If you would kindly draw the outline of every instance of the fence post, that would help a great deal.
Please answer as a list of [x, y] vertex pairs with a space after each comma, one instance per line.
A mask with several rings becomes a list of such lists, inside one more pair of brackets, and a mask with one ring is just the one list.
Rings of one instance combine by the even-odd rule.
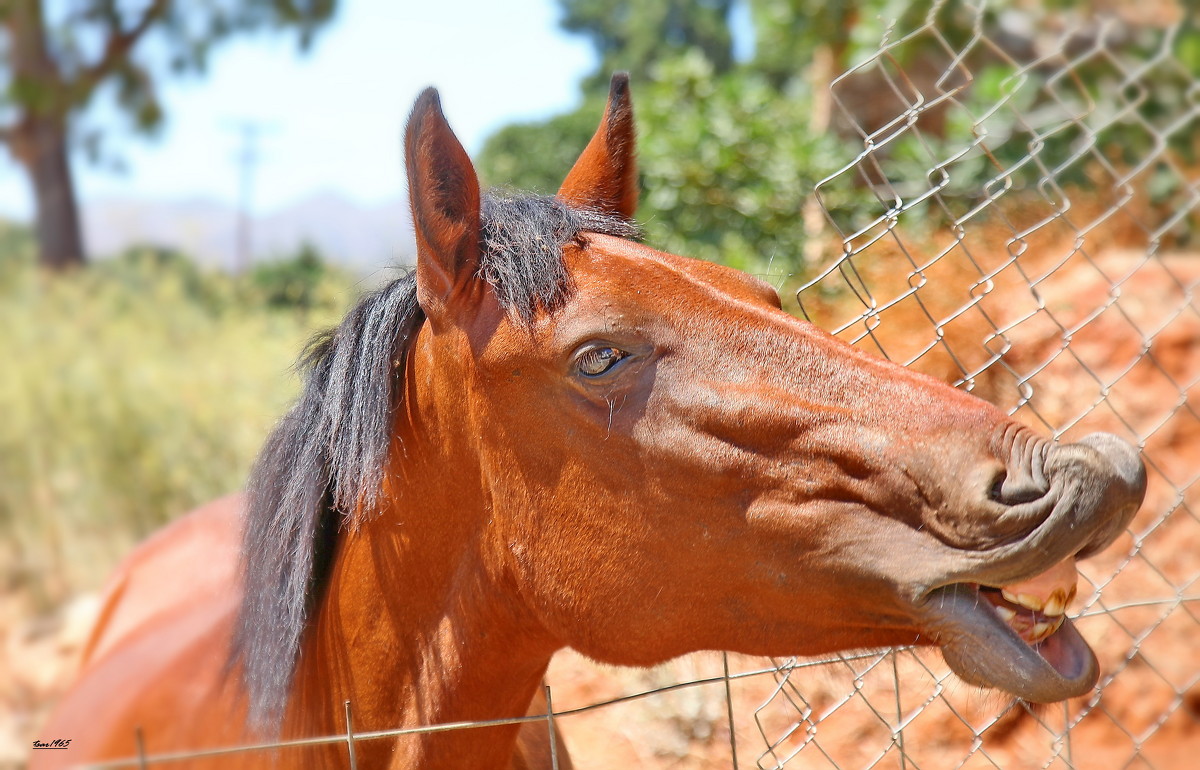
[[553, 719], [554, 713], [552, 700], [551, 689], [549, 685], [544, 685], [545, 698], [546, 702], [546, 717], [549, 736], [551, 757], [551, 766], [553, 770], [558, 770], [559, 766], [557, 752], [557, 743], [556, 726]]
[[904, 715], [901, 702], [901, 687], [897, 659], [898, 653], [895, 649], [889, 653], [892, 664], [896, 705], [897, 722], [896, 739], [900, 755], [900, 770], [907, 770], [907, 757], [904, 742], [904, 727], [903, 723]]
[[351, 704], [350, 700], [345, 700], [344, 703], [346, 730], [350, 770], [357, 770], [357, 764], [356, 753], [352, 723]]
[[145, 749], [143, 732], [142, 727], [139, 725], [135, 727], [135, 742], [138, 760], [138, 767], [142, 770], [146, 770], [148, 766]]
[[731, 685], [727, 651], [722, 653], [724, 684], [727, 712], [731, 757], [731, 766], [732, 770], [738, 770], [734, 713], [732, 701]]

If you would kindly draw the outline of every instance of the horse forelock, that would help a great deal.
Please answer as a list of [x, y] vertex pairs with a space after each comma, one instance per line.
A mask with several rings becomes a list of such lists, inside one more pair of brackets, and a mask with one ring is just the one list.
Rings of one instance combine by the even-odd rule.
[[592, 232], [632, 239], [641, 237], [637, 226], [622, 218], [591, 210], [573, 207], [557, 197], [493, 190], [482, 199], [480, 276], [493, 287], [502, 305], [528, 325], [539, 310], [552, 312], [569, 296], [573, 287], [562, 258], [562, 247], [570, 242], [582, 243], [583, 233]]
[[[317, 336], [306, 348], [298, 363], [305, 376], [302, 395], [265, 443], [250, 478], [242, 557], [244, 595], [234, 634], [231, 663], [241, 662], [251, 721], [261, 729], [278, 731], [290, 691], [302, 638], [323, 589], [337, 534], [376, 510], [392, 438], [392, 419], [403, 397], [399, 379], [410, 346], [425, 317], [417, 301], [415, 273], [410, 272], [362, 298], [336, 329]], [[509, 193], [486, 194], [482, 203], [479, 276], [491, 285], [504, 310], [526, 325], [540, 311], [551, 312], [570, 296], [573, 287], [561, 257], [564, 244], [582, 244], [587, 231], [630, 238], [640, 235], [635, 225], [617, 217], [571, 207], [554, 197]]]

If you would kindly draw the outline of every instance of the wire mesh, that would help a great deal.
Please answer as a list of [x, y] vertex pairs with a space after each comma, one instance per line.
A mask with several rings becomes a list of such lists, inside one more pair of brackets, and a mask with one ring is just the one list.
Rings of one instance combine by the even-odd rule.
[[[1194, 17], [1174, 4], [1108, 3], [1109, 15], [1024, 8], [1022, 15], [996, 13], [985, 4], [938, 2], [914, 30], [890, 29], [880, 49], [835, 79], [830, 90], [840, 130], [862, 143], [856, 155], [816, 186], [836, 255], [796, 292], [802, 313], [848, 341], [966, 388], [1060, 439], [1108, 429], [1140, 447], [1152, 480], [1147, 502], [1124, 540], [1100, 558], [1080, 565], [1087, 584], [1076, 625], [1098, 650], [1104, 674], [1092, 697], [1045, 709], [979, 697], [957, 684], [937, 658], [915, 650], [895, 651], [855, 666], [832, 700], [814, 709], [808, 683], [793, 687], [791, 672], [782, 673], [780, 690], [754, 713], [762, 723], [781, 697], [800, 718], [763, 732], [759, 767], [973, 767], [1189, 768], [1200, 748], [1200, 590], [1200, 534], [1195, 487], [1200, 455], [1196, 400], [1200, 369], [1200, 246], [1195, 240], [1200, 204], [1200, 159], [1195, 151], [1200, 105]], [[844, 742], [830, 723], [852, 708], [856, 737]], [[873, 204], [849, 209], [834, 204], [866, 192]]]
[[[573, 719], [600, 710], [650, 726], [623, 735], [651, 746], [640, 757], [651, 766], [794, 768], [1193, 768], [1200, 751], [1200, 503], [1195, 496], [1200, 460], [1200, 308], [1196, 296], [1200, 277], [1200, 90], [1199, 33], [1191, 13], [1174, 3], [1108, 3], [1109, 16], [1027, 6], [1020, 15], [998, 13], [983, 3], [940, 1], [914, 29], [889, 28], [878, 49], [837, 77], [828, 89], [836, 129], [848, 138], [845, 165], [816, 184], [814, 196], [826, 221], [810, 235], [835, 258], [810, 266], [794, 298], [802, 315], [856, 345], [955, 383], [1060, 439], [1109, 430], [1140, 446], [1151, 479], [1146, 504], [1118, 545], [1080, 566], [1084, 589], [1071, 612], [1100, 659], [1103, 676], [1092, 696], [1042, 708], [970, 688], [954, 678], [935, 651], [902, 649], [808, 660], [696, 655], [649, 672], [624, 672], [620, 694], [554, 710], [557, 722], [542, 716], [475, 724], [429, 726], [430, 731], [545, 720], [553, 744], [580, 740]], [[413, 731], [354, 733], [347, 704], [346, 734], [313, 740], [345, 743], [353, 767], [355, 743]]]

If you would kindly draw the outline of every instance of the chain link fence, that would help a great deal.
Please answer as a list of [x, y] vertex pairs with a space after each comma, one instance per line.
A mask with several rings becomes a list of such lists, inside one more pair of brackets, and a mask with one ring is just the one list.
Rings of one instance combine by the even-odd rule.
[[[799, 313], [857, 346], [955, 383], [1054, 437], [1070, 440], [1097, 430], [1111, 431], [1141, 447], [1151, 481], [1146, 503], [1126, 535], [1106, 553], [1081, 564], [1081, 592], [1070, 612], [1101, 661], [1102, 679], [1092, 696], [1040, 708], [961, 684], [933, 651], [906, 649], [813, 659], [770, 660], [702, 653], [650, 670], [598, 670], [569, 653], [556, 658], [549, 675], [559, 727], [578, 768], [621, 766], [789, 768], [1150, 768], [1180, 770], [1200, 765], [1200, 436], [1200, 227], [1200, 29], [1183, 5], [1169, 2], [1107, 3], [1108, 16], [1027, 6], [1019, 13], [997, 13], [981, 3], [942, 1], [911, 29], [891, 28], [877, 51], [836, 78], [826, 93], [830, 127], [847, 138], [845, 166], [816, 185], [812, 210], [803, 217], [811, 242], [809, 272], [794, 296]], [[399, 734], [354, 735], [347, 707], [347, 734], [324, 740], [345, 743], [352, 763], [355, 742]]]
[[[1146, 503], [1126, 535], [1106, 553], [1083, 564], [1076, 625], [1096, 650], [1104, 673], [1094, 694], [1065, 704], [1038, 707], [964, 686], [933, 651], [909, 649], [812, 660], [771, 661], [767, 675], [754, 675], [763, 661], [729, 657], [732, 683], [694, 695], [664, 694], [673, 703], [636, 715], [657, 727], [644, 730], [607, 726], [656, 747], [660, 766], [788, 768], [1193, 768], [1200, 762], [1200, 445], [1200, 301], [1200, 29], [1190, 11], [1173, 2], [1106, 3], [1106, 15], [1025, 4], [1016, 11], [942, 0], [909, 28], [890, 27], [878, 50], [835, 78], [815, 111], [848, 141], [844, 166], [816, 184], [813, 210], [804, 212], [810, 264], [794, 297], [800, 314], [857, 346], [959, 385], [1053, 437], [1071, 441], [1096, 430], [1112, 431], [1141, 448], [1151, 479]], [[685, 669], [720, 676], [719, 657], [694, 656]], [[655, 735], [691, 735], [686, 748]], [[670, 679], [662, 673], [644, 677], [646, 685]]]
[[[1146, 504], [1121, 543], [1084, 565], [1078, 627], [1097, 649], [1104, 674], [1095, 694], [1061, 706], [1036, 708], [974, 693], [956, 683], [936, 656], [911, 650], [840, 660], [818, 682], [785, 664], [776, 675], [778, 686], [753, 712], [763, 750], [753, 757], [757, 767], [960, 767], [1193, 768], [1200, 753], [1200, 525], [1196, 481], [1200, 468], [1200, 306], [1195, 295], [1200, 281], [1200, 87], [1195, 20], [1171, 3], [1109, 3], [1109, 16], [1026, 8], [1022, 14], [989, 13], [985, 4], [939, 2], [916, 29], [892, 29], [877, 53], [837, 77], [830, 88], [837, 129], [857, 140], [860, 151], [815, 188], [838, 254], [795, 294], [803, 314], [848, 341], [966, 388], [1058, 439], [1108, 429], [1142, 448], [1152, 483]], [[847, 211], [836, 204], [866, 188], [877, 205]]]

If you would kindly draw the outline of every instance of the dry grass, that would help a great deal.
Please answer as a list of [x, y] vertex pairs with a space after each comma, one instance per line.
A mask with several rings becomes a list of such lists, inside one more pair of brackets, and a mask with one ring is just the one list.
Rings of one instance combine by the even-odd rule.
[[174, 267], [100, 265], [71, 276], [50, 279], [14, 257], [11, 239], [0, 244], [11, 252], [0, 256], [0, 356], [6, 370], [0, 383], [0, 587], [30, 589], [44, 606], [96, 586], [129, 547], [161, 524], [199, 504], [240, 487], [263, 438], [295, 394], [299, 383], [290, 369], [301, 346], [315, 328], [335, 321], [354, 288], [344, 281], [322, 287], [327, 298], [312, 312], [268, 308], [243, 282]]

